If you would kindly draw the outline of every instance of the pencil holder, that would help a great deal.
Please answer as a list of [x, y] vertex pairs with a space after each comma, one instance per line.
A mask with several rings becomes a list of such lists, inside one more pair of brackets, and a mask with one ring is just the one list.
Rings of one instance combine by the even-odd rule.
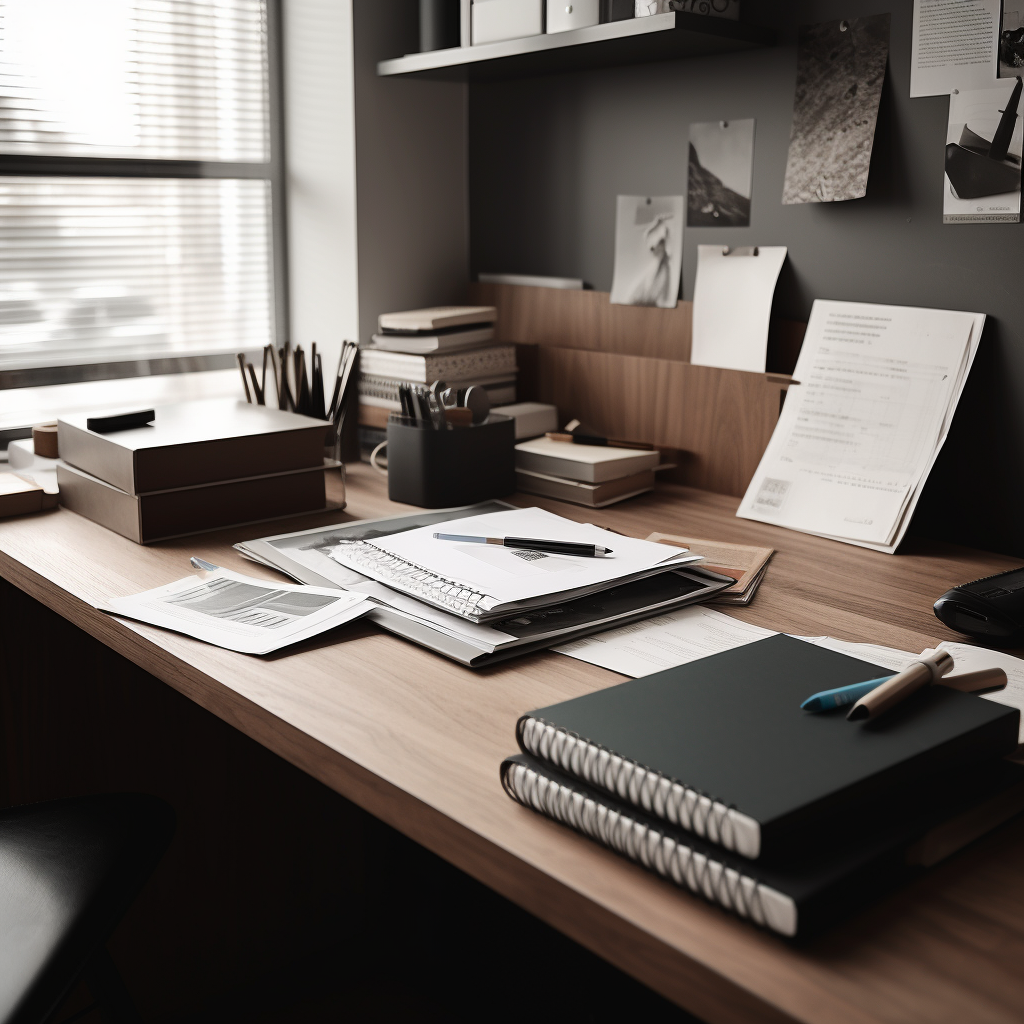
[[507, 495], [516, 489], [514, 450], [514, 419], [493, 414], [483, 424], [436, 430], [392, 416], [387, 427], [388, 494], [391, 500], [425, 508], [439, 508], [470, 504]]

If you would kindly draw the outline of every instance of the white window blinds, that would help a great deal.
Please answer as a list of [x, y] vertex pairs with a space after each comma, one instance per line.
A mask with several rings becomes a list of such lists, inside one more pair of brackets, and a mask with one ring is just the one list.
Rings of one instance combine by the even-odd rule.
[[[265, 0], [0, 0], [0, 315], [0, 370], [249, 350], [272, 341], [273, 283], [267, 10]], [[82, 157], [116, 160], [109, 170]]]

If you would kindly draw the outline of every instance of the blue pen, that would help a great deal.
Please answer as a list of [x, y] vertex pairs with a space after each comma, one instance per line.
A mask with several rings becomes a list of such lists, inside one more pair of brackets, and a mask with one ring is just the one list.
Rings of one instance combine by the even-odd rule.
[[812, 712], [820, 712], [834, 709], [855, 703], [866, 694], [891, 679], [892, 675], [881, 677], [833, 689], [824, 690], [814, 694], [808, 698], [800, 705], [802, 709]]

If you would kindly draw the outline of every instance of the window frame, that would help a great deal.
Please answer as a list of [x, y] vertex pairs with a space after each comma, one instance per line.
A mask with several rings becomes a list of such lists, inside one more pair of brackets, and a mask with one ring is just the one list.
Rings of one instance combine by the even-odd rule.
[[[238, 162], [115, 157], [66, 156], [0, 153], [0, 177], [73, 177], [254, 179], [269, 181], [271, 197], [271, 342], [278, 348], [287, 336], [289, 319], [286, 188], [285, 180], [282, 9], [282, 0], [265, 0], [267, 23], [268, 105], [270, 159], [266, 162]], [[154, 375], [228, 369], [237, 365], [235, 352], [209, 355], [188, 355], [73, 364], [0, 371], [0, 390]]]

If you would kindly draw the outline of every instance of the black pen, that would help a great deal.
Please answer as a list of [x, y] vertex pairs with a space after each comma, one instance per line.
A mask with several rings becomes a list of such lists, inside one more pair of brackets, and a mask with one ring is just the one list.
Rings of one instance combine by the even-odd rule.
[[599, 545], [530, 538], [507, 537], [495, 538], [472, 535], [436, 533], [433, 534], [434, 539], [449, 541], [473, 543], [482, 543], [520, 549], [549, 553], [589, 557], [599, 557], [610, 554], [612, 550]]

